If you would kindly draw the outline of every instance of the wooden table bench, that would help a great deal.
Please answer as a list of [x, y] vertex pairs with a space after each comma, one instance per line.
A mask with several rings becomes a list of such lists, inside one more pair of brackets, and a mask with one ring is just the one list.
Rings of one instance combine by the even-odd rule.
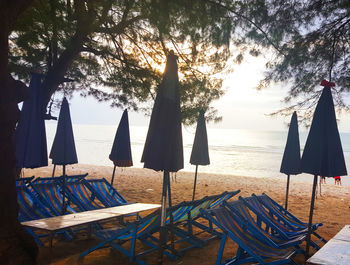
[[310, 258], [307, 261], [308, 264], [319, 265], [350, 265], [350, 225], [346, 225], [330, 240], [318, 251]]
[[160, 204], [133, 203], [135, 204], [130, 204], [100, 209], [59, 216], [29, 221], [23, 222], [21, 224], [26, 227], [48, 231], [50, 235], [50, 248], [52, 248], [52, 244], [53, 236], [60, 230], [70, 228], [81, 225], [90, 225], [96, 222], [109, 220], [119, 216], [124, 216], [129, 214], [138, 213], [143, 211], [152, 210], [160, 208]]

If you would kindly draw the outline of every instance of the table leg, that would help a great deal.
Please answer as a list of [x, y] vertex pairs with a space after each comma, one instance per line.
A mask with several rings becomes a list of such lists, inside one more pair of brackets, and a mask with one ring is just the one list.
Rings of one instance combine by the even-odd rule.
[[53, 243], [53, 238], [55, 233], [54, 232], [50, 232], [49, 236], [49, 240], [50, 252], [52, 251]]

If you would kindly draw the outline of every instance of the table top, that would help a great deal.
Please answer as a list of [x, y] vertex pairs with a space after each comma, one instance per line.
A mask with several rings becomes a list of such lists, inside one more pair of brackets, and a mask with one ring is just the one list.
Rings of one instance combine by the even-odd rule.
[[21, 224], [24, 226], [44, 230], [51, 231], [55, 231], [80, 225], [87, 224], [99, 221], [104, 221], [115, 217], [120, 216], [136, 213], [143, 211], [152, 210], [160, 208], [159, 204], [133, 203], [133, 204], [104, 208], [96, 210], [87, 211], [59, 216], [41, 219], [23, 222]]
[[350, 265], [350, 225], [345, 225], [341, 230], [318, 251], [310, 258], [307, 260], [308, 264], [327, 265], [325, 264], [332, 265]]

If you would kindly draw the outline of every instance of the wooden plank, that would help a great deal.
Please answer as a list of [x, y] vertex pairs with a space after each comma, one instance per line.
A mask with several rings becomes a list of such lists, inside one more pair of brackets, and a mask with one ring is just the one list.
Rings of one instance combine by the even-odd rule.
[[312, 257], [308, 259], [307, 263], [317, 265], [350, 265], [350, 225], [346, 225], [337, 235], [330, 240], [318, 251]]
[[136, 203], [135, 203], [133, 204], [124, 205], [122, 206], [112, 207], [100, 209], [98, 211], [105, 213], [117, 214], [120, 215], [126, 215], [135, 213], [149, 210], [153, 210], [157, 209], [161, 207], [161, 205], [157, 204]]
[[350, 241], [350, 225], [347, 225], [343, 227], [341, 231], [337, 233], [337, 235], [333, 238], [336, 239], [346, 241]]
[[28, 227], [34, 228], [51, 231], [55, 231], [84, 224], [87, 224], [115, 217], [116, 215], [105, 213], [101, 213], [97, 214], [89, 212], [82, 212], [85, 214], [79, 213], [60, 216], [54, 217], [23, 222], [21, 224]]
[[156, 209], [161, 206], [157, 204], [153, 204], [135, 203], [136, 204], [131, 204], [101, 209], [60, 216], [54, 217], [23, 222], [21, 224], [28, 227], [51, 231], [51, 232], [80, 225], [88, 224], [99, 221], [104, 221], [119, 216], [135, 213], [148, 210], [152, 210]]

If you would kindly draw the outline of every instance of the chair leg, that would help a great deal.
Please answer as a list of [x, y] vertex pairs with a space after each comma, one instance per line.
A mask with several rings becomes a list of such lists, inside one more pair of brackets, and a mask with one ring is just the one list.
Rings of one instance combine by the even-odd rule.
[[225, 246], [227, 238], [227, 235], [225, 234], [223, 234], [222, 239], [221, 241], [219, 250], [216, 262], [216, 265], [221, 265], [221, 261], [222, 259], [223, 253]]

